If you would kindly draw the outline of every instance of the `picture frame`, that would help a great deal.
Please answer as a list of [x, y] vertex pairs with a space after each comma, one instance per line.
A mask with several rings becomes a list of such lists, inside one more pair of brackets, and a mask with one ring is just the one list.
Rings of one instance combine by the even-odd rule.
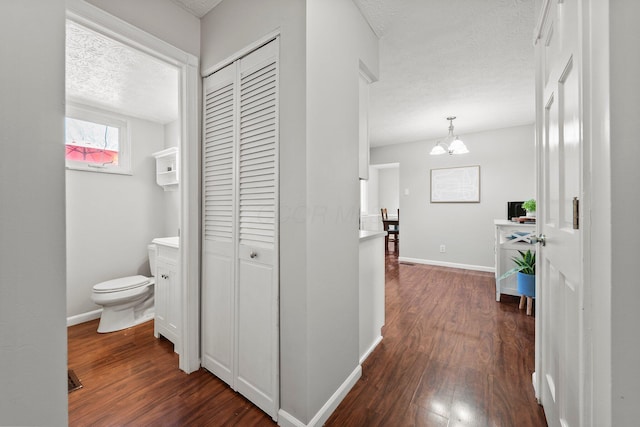
[[480, 165], [473, 166], [456, 167], [433, 169], [430, 170], [430, 203], [480, 203]]

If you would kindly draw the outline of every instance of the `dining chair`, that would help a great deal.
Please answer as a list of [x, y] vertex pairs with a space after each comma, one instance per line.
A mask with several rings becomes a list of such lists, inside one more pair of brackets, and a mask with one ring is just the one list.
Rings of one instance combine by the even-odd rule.
[[[390, 241], [394, 243], [394, 250], [397, 254], [399, 250], [399, 208], [397, 211], [397, 219], [393, 220], [389, 220], [388, 215], [388, 210], [385, 208], [381, 208], [381, 216], [383, 224], [383, 230], [387, 232], [387, 234], [385, 237], [385, 251], [388, 251], [388, 245]], [[389, 239], [391, 235], [393, 238]]]

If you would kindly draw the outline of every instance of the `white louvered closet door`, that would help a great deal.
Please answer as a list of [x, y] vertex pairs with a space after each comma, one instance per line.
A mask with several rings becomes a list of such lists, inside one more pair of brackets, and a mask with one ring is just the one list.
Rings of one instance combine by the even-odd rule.
[[204, 80], [203, 145], [203, 173], [202, 177], [203, 203], [203, 252], [202, 273], [203, 277], [201, 302], [202, 306], [202, 362], [204, 367], [227, 383], [233, 385], [235, 297], [235, 244], [236, 240], [235, 223], [236, 210], [235, 185], [235, 151], [237, 135], [236, 128], [236, 65], [232, 64]]
[[[227, 118], [226, 112], [210, 113], [205, 109], [204, 167], [205, 253], [203, 280], [203, 364], [276, 420], [279, 407], [278, 255], [278, 94], [277, 41], [274, 41], [242, 58], [232, 65], [234, 76], [233, 104], [233, 149], [227, 152], [226, 137], [228, 133], [221, 131], [220, 149], [211, 152], [221, 154], [225, 161], [220, 160], [222, 167], [207, 169], [207, 124], [216, 130]], [[228, 78], [217, 73], [205, 80], [205, 104], [209, 93], [221, 98], [219, 103], [213, 101], [211, 105], [226, 105], [222, 89]], [[235, 253], [231, 267], [228, 263], [227, 235], [230, 237]], [[230, 338], [233, 342], [229, 359], [226, 345]], [[207, 236], [207, 221], [211, 221], [212, 237]], [[217, 372], [231, 373], [231, 382]], [[227, 335], [228, 319], [232, 319], [231, 332]], [[208, 84], [211, 77], [220, 82], [213, 85]], [[218, 157], [210, 159], [218, 167]], [[207, 314], [210, 308], [217, 312]]]

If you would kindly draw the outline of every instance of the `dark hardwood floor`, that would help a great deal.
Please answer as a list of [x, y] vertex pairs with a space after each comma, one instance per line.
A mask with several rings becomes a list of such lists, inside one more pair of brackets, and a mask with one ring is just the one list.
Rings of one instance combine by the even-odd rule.
[[494, 274], [424, 265], [398, 264], [395, 254], [388, 254], [386, 265], [386, 319], [381, 343], [363, 365], [363, 375], [327, 422], [327, 426], [462, 426], [531, 427], [546, 426], [543, 410], [536, 402], [530, 376], [534, 368], [534, 319], [518, 309], [519, 299], [503, 296], [500, 303], [495, 302], [495, 281]]
[[[396, 255], [388, 254], [386, 271], [386, 324], [383, 330], [384, 339], [363, 365], [363, 376], [327, 422], [326, 426], [546, 426], [543, 411], [536, 403], [531, 384], [531, 374], [534, 364], [534, 319], [518, 309], [518, 299], [505, 297], [505, 302], [495, 303], [493, 274], [419, 265], [398, 264]], [[69, 366], [81, 380], [84, 387], [69, 394], [69, 423], [75, 426], [274, 426], [271, 419], [212, 375], [202, 369], [189, 375], [178, 370], [178, 359], [170, 342], [153, 338], [153, 322], [110, 334], [96, 334], [97, 320], [68, 328]]]

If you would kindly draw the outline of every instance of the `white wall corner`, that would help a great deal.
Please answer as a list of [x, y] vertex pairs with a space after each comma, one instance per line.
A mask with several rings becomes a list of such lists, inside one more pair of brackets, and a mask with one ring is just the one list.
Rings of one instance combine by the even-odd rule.
[[457, 263], [423, 259], [404, 257], [398, 257], [398, 261], [401, 262], [430, 265], [462, 269], [478, 271], [495, 273], [495, 266], [483, 266], [467, 264]]
[[311, 420], [308, 424], [305, 424], [284, 410], [280, 409], [278, 413], [278, 425], [284, 427], [319, 427], [323, 425], [350, 391], [362, 375], [362, 368], [359, 364], [349, 376], [327, 401]]

